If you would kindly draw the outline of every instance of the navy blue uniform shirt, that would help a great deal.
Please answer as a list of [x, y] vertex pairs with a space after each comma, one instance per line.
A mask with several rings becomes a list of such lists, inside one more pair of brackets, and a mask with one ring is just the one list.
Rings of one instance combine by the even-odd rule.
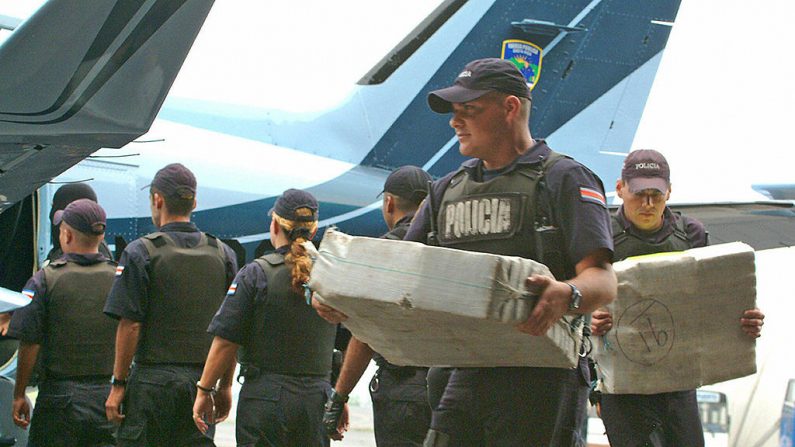
[[[613, 250], [610, 218], [604, 202], [604, 187], [596, 175], [579, 163], [569, 158], [562, 158], [546, 171], [544, 192], [546, 201], [550, 204], [553, 222], [560, 227], [566, 257], [572, 268], [580, 261], [588, 255], [599, 249]], [[489, 179], [512, 171], [519, 164], [532, 164], [546, 158], [551, 150], [543, 140], [538, 142], [508, 166], [499, 170], [484, 173]], [[427, 199], [418, 211], [404, 240], [416, 241], [425, 243], [427, 234], [430, 230], [429, 204]], [[434, 182], [431, 193], [437, 214], [444, 193], [456, 171]], [[482, 160], [472, 158], [461, 165], [471, 178], [482, 181], [484, 174]], [[594, 199], [591, 191], [595, 191], [602, 195], [601, 202]]]
[[[47, 307], [49, 303], [49, 298], [47, 294], [47, 287], [45, 278], [43, 269], [35, 273], [27, 282], [22, 292], [32, 299], [30, 304], [13, 312], [7, 335], [28, 343], [43, 344], [46, 330], [45, 326], [47, 321]], [[91, 265], [110, 260], [100, 253], [86, 254], [69, 253], [62, 255], [62, 259], [82, 265]]]
[[661, 228], [652, 232], [645, 232], [635, 228], [625, 216], [622, 205], [617, 212], [617, 217], [619, 222], [628, 233], [640, 239], [651, 243], [658, 244], [667, 239], [674, 231], [675, 223], [681, 219], [684, 221], [684, 227], [688, 238], [693, 248], [702, 247], [708, 245], [707, 233], [703, 224], [698, 220], [672, 212], [667, 206], [664, 210], [663, 217], [663, 224]]
[[[121, 255], [114, 282], [104, 308], [106, 314], [117, 319], [123, 318], [138, 322], [143, 322], [147, 315], [149, 295], [149, 254], [141, 238], [129, 243]], [[177, 246], [185, 248], [193, 248], [200, 242], [201, 234], [196, 226], [189, 222], [172, 222], [161, 227], [159, 231], [168, 234]], [[231, 282], [237, 270], [236, 256], [233, 250], [219, 240], [224, 250], [226, 257], [226, 267], [227, 287]]]
[[[267, 294], [267, 278], [265, 272], [256, 262], [251, 262], [243, 267], [234, 279], [221, 306], [212, 320], [207, 331], [212, 334], [223, 338], [239, 345], [244, 345], [249, 338], [254, 324], [255, 308], [258, 302], [264, 299]], [[283, 255], [287, 253], [290, 245], [286, 245], [275, 251]]]

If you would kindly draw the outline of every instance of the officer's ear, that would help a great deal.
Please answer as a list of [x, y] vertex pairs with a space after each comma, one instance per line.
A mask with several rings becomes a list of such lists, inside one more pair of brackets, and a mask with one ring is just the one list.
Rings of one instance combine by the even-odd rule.
[[506, 110], [508, 121], [512, 120], [521, 115], [522, 104], [520, 99], [516, 96], [512, 95], [508, 95], [503, 99], [503, 104]]
[[671, 190], [672, 188], [670, 184], [669, 185], [668, 190], [666, 194], [666, 201], [667, 203], [670, 198]]
[[163, 197], [160, 193], [156, 192], [152, 192], [150, 195], [151, 201], [152, 206], [156, 209], [161, 210], [163, 207], [165, 202]]
[[616, 193], [619, 198], [623, 199], [623, 193], [624, 183], [622, 179], [618, 179], [616, 182]]
[[389, 194], [384, 194], [384, 210], [385, 210], [387, 214], [393, 214], [395, 210], [395, 201], [394, 197]]

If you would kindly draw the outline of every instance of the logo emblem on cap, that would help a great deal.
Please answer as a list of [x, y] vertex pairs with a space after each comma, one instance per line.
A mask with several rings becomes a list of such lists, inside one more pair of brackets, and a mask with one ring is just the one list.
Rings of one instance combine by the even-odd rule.
[[459, 78], [464, 77], [470, 77], [472, 76], [472, 72], [468, 70], [464, 70], [466, 71], [462, 71], [458, 76]]
[[542, 59], [542, 50], [539, 46], [527, 41], [513, 39], [509, 39], [502, 42], [502, 53], [501, 58], [512, 62], [519, 70], [525, 78], [529, 88], [532, 90], [538, 81], [540, 75]]

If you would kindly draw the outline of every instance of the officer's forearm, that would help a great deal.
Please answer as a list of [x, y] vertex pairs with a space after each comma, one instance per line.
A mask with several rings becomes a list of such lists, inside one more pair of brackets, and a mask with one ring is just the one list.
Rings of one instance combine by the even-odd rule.
[[16, 379], [14, 389], [14, 397], [17, 398], [25, 396], [25, 390], [30, 379], [41, 345], [22, 341], [20, 344], [18, 353]]
[[238, 348], [237, 344], [218, 336], [215, 336], [210, 349], [208, 355], [200, 381], [201, 385], [206, 388], [214, 387], [220, 378], [221, 380], [220, 386], [226, 386], [231, 385], [235, 367], [235, 356]]
[[115, 344], [115, 356], [113, 372], [115, 378], [125, 380], [128, 375], [130, 366], [138, 344], [140, 333], [141, 323], [128, 319], [122, 318], [119, 322], [117, 329]]
[[355, 337], [352, 337], [347, 347], [341, 371], [335, 387], [337, 394], [347, 395], [351, 392], [360, 379], [369, 364], [374, 352], [367, 344], [360, 341]]
[[597, 309], [610, 303], [616, 298], [617, 292], [617, 281], [615, 273], [609, 261], [610, 253], [602, 250], [600, 250], [585, 258], [576, 265], [576, 270], [577, 276], [568, 281], [573, 284], [579, 289], [583, 296], [582, 301], [577, 313], [590, 313]]

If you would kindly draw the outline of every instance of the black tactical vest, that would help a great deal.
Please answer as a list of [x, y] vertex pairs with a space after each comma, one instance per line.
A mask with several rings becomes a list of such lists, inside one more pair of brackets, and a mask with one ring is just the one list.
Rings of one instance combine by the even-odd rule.
[[255, 365], [264, 371], [287, 375], [328, 377], [331, 371], [332, 355], [336, 333], [336, 326], [327, 322], [320, 317], [311, 305], [307, 304], [305, 297], [291, 288], [291, 268], [285, 264], [284, 255], [277, 253], [271, 253], [255, 260], [265, 273], [267, 281], [267, 290], [264, 297], [258, 297], [255, 310], [253, 329], [241, 355], [241, 364]]
[[519, 164], [512, 171], [483, 182], [474, 181], [463, 167], [453, 176], [443, 195], [438, 212], [438, 239], [441, 246], [452, 248], [539, 260], [537, 255], [535, 231], [541, 208], [539, 204], [539, 185], [548, 169], [564, 155], [551, 152], [543, 162], [531, 164]]
[[111, 261], [101, 262], [89, 265], [83, 265], [61, 259], [51, 263], [43, 269], [49, 300], [45, 342], [43, 346], [43, 364], [48, 378], [61, 378], [83, 376], [110, 376], [113, 371], [115, 338], [117, 322], [103, 313], [103, 308], [114, 279], [116, 264]]
[[638, 256], [647, 254], [686, 250], [692, 248], [692, 244], [687, 235], [684, 220], [679, 213], [675, 213], [674, 222], [674, 231], [664, 240], [658, 243], [654, 243], [643, 240], [625, 230], [619, 220], [616, 214], [611, 215], [614, 244], [614, 261], [620, 261], [632, 256]]
[[225, 296], [227, 282], [226, 273], [226, 256], [222, 246], [215, 237], [202, 233], [198, 245], [192, 248], [179, 247], [166, 233], [158, 232], [145, 236], [142, 240], [150, 256], [148, 306], [136, 355], [136, 362], [155, 364], [203, 364], [207, 356], [213, 336], [206, 331], [212, 318], [220, 306]]

